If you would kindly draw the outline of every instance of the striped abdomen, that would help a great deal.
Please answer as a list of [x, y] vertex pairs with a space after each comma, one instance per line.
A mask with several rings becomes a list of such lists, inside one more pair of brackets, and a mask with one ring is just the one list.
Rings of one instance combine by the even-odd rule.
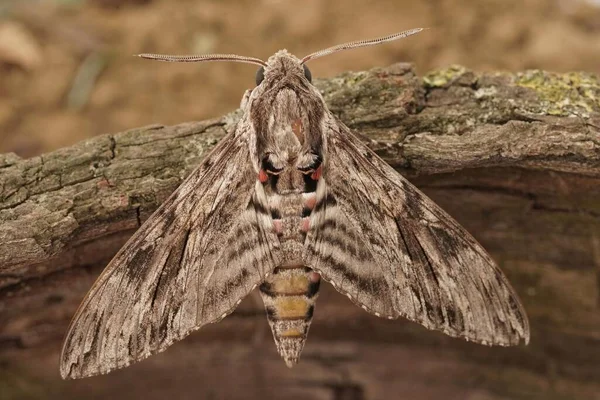
[[270, 275], [260, 287], [261, 294], [267, 313], [268, 320], [271, 327], [278, 351], [285, 361], [288, 367], [292, 367], [298, 360], [306, 339], [312, 318], [320, 283], [320, 275], [309, 268], [302, 265], [284, 265], [275, 269], [274, 273]]

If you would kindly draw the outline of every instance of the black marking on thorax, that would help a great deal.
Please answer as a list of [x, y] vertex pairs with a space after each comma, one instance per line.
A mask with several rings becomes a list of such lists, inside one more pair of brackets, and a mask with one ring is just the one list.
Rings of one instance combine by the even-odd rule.
[[304, 186], [304, 192], [307, 193], [311, 193], [316, 192], [317, 186], [318, 181], [311, 178], [310, 175], [306, 174], [304, 176], [303, 174]]

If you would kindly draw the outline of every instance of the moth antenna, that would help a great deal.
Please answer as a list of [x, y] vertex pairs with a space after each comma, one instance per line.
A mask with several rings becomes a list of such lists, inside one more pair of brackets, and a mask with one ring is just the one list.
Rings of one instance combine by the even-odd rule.
[[416, 34], [428, 28], [418, 28], [414, 29], [408, 30], [382, 37], [373, 39], [355, 41], [334, 46], [312, 53], [304, 57], [301, 61], [302, 65], [307, 61], [344, 50], [375, 45], [399, 39]]
[[145, 53], [136, 55], [141, 58], [169, 62], [192, 62], [215, 61], [229, 61], [256, 64], [265, 67], [267, 66], [266, 62], [258, 58], [242, 56], [233, 54], [217, 54], [195, 55], [174, 55], [152, 54]]

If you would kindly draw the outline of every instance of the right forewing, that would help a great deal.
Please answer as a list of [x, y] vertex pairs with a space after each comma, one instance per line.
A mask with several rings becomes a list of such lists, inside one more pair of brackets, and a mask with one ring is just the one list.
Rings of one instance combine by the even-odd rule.
[[107, 266], [83, 301], [70, 326], [62, 351], [60, 370], [63, 377], [76, 378], [105, 373], [125, 366], [159, 352], [205, 324], [217, 321], [232, 311], [239, 302], [276, 267], [278, 239], [270, 229], [271, 221], [261, 197], [262, 186], [256, 184], [256, 173], [246, 140], [232, 134], [225, 138], [168, 200], [149, 218]]

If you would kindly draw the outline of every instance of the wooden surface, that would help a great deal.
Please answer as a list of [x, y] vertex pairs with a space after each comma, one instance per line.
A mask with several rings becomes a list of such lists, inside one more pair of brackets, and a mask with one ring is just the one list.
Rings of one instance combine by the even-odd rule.
[[59, 382], [57, 356], [68, 321], [100, 270], [137, 227], [170, 194], [235, 121], [235, 112], [223, 118], [168, 127], [152, 126], [100, 137], [26, 161], [12, 154], [0, 155], [0, 386], [7, 388], [0, 398], [131, 398], [143, 395], [147, 398], [276, 398], [357, 399], [420, 398], [495, 399], [510, 398], [600, 399], [600, 83], [596, 77], [582, 73], [561, 74], [533, 71], [516, 74], [479, 74], [455, 66], [417, 78], [409, 64], [398, 64], [387, 68], [347, 74], [317, 83], [332, 110], [386, 160], [414, 182], [459, 221], [491, 252], [520, 294], [532, 324], [531, 345], [513, 348], [488, 348], [445, 337], [405, 321], [385, 321], [369, 315], [327, 286], [320, 298], [301, 365], [289, 371], [276, 354], [260, 302], [254, 297], [243, 303], [238, 311], [221, 323], [202, 330], [165, 353], [112, 375], [74, 382]]

